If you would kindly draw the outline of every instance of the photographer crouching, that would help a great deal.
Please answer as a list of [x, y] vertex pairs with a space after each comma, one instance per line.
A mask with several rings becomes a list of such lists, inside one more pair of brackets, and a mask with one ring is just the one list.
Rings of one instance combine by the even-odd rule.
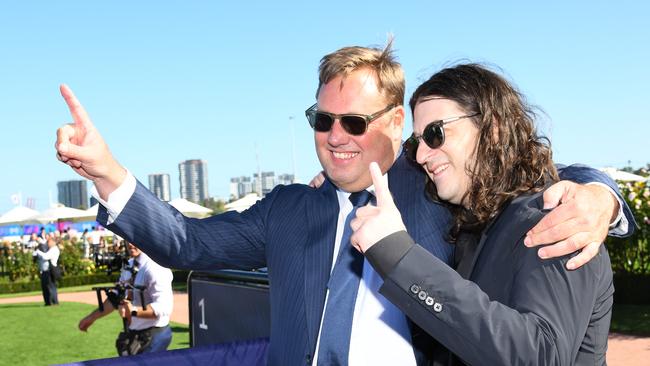
[[[169, 319], [173, 308], [172, 271], [156, 263], [131, 243], [127, 243], [127, 249], [131, 258], [122, 269], [119, 281], [114, 287], [104, 288], [95, 288], [98, 294], [99, 307], [81, 320], [78, 326], [81, 331], [86, 331], [96, 320], [109, 314], [117, 308], [120, 315], [123, 319], [126, 330], [120, 334], [116, 342], [117, 352], [121, 356], [162, 351], [166, 350], [171, 342], [172, 334], [169, 324]], [[107, 298], [102, 304], [100, 290], [106, 291]]]

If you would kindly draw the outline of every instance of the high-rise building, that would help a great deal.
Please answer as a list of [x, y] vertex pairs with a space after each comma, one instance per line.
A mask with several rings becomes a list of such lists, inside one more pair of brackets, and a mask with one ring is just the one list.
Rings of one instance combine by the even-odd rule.
[[62, 181], [57, 183], [58, 193], [58, 202], [68, 207], [83, 209], [88, 209], [88, 197], [86, 180], [72, 180], [70, 181]]
[[255, 186], [261, 188], [261, 193], [260, 191], [262, 197], [271, 192], [276, 185], [275, 174], [272, 170], [267, 172], [261, 172], [261, 179], [257, 178], [259, 177], [257, 173], [253, 174], [253, 178], [255, 182]]
[[261, 196], [264, 196], [272, 191], [278, 184], [287, 185], [292, 184], [296, 182], [293, 174], [281, 174], [276, 177], [274, 171], [268, 171], [266, 172], [255, 173], [254, 172], [252, 182], [250, 177], [244, 176], [231, 178], [230, 182], [230, 194], [232, 199], [240, 198], [246, 195], [246, 194], [254, 192]]
[[170, 187], [170, 178], [169, 174], [149, 174], [148, 177], [149, 183], [149, 187], [150, 191], [154, 193], [160, 200], [167, 202], [171, 200]]
[[230, 197], [233, 199], [237, 199], [242, 197], [248, 194], [253, 192], [253, 185], [250, 177], [244, 176], [240, 176], [242, 177], [237, 177], [231, 178], [230, 189]]
[[279, 185], [289, 185], [294, 183], [294, 175], [292, 174], [279, 174], [276, 180], [276, 184]]
[[209, 198], [208, 189], [207, 162], [202, 160], [194, 159], [184, 161], [179, 164], [180, 196], [183, 198], [196, 203], [202, 203], [205, 199]]

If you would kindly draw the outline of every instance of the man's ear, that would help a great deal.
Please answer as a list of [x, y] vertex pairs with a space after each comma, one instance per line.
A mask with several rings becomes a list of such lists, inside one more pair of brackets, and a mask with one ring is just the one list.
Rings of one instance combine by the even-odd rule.
[[395, 132], [394, 138], [395, 138], [401, 141], [404, 127], [405, 119], [405, 111], [403, 105], [398, 105], [400, 106], [395, 107], [392, 113], [393, 113], [392, 121], [391, 121], [393, 129]]

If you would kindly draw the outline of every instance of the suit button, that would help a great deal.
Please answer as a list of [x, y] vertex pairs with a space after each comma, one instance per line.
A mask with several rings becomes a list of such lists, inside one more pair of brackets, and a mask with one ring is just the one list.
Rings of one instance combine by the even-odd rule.
[[432, 297], [428, 296], [425, 301], [425, 304], [428, 306], [432, 306], [434, 303], [434, 299]]
[[438, 303], [435, 303], [433, 306], [433, 310], [438, 313], [442, 311], [442, 304]]
[[413, 294], [417, 294], [420, 290], [420, 286], [416, 285], [418, 284], [413, 284], [410, 288], [410, 290]]
[[421, 290], [418, 294], [418, 298], [423, 301], [427, 298], [427, 292], [423, 290]]

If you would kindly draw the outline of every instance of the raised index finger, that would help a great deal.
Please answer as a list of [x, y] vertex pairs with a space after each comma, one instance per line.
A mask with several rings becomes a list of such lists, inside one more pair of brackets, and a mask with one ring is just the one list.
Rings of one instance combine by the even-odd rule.
[[375, 191], [375, 195], [377, 203], [377, 207], [389, 205], [394, 205], [387, 183], [383, 178], [383, 175], [377, 163], [376, 162], [372, 162], [369, 167]]
[[86, 111], [76, 97], [72, 91], [65, 83], [60, 86], [60, 91], [68, 106], [71, 114], [76, 125], [82, 127], [86, 129], [92, 126], [90, 119]]

